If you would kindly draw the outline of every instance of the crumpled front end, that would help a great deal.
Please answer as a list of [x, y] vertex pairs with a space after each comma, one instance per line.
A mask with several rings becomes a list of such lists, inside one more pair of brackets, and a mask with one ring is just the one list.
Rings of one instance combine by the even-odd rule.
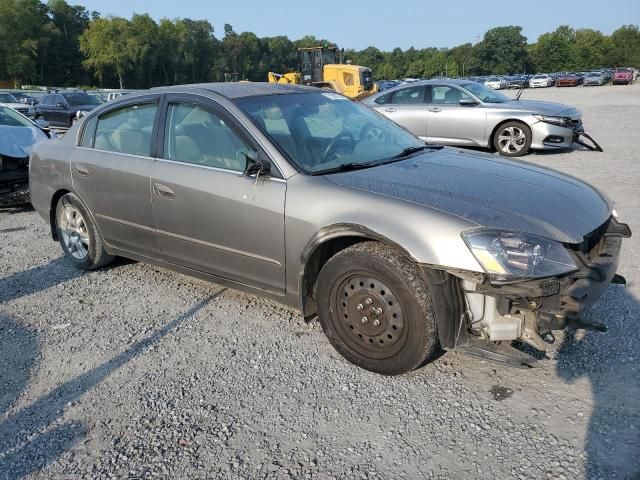
[[568, 326], [602, 331], [606, 331], [606, 325], [585, 319], [585, 310], [595, 303], [611, 283], [625, 283], [624, 278], [616, 274], [619, 262], [622, 239], [630, 237], [631, 232], [628, 226], [611, 217], [601, 226], [587, 235], [581, 244], [565, 246], [578, 267], [575, 271], [564, 276], [538, 279], [500, 285], [491, 284], [486, 277], [475, 279], [458, 274], [462, 278], [461, 285], [467, 308], [468, 338], [493, 342], [518, 340], [528, 344], [541, 351], [546, 350], [547, 344], [543, 337], [552, 330], [561, 330]]
[[29, 157], [12, 157], [0, 154], [0, 207], [9, 207], [28, 203], [29, 199], [28, 184], [29, 176], [28, 171]]

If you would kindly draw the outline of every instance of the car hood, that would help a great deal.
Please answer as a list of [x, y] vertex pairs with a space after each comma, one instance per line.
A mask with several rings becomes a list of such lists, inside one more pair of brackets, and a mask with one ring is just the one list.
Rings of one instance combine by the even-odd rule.
[[414, 203], [463, 218], [483, 227], [525, 232], [542, 236], [564, 243], [575, 244], [582, 242], [584, 236], [603, 224], [611, 215], [611, 206], [604, 196], [591, 186], [573, 177], [551, 170], [512, 160], [506, 160], [487, 154], [474, 154], [450, 148], [428, 151], [406, 160], [357, 171], [326, 175], [325, 178], [337, 185], [358, 189]]
[[14, 109], [22, 109], [31, 107], [27, 104], [15, 103], [0, 103], [0, 105]]
[[20, 158], [29, 157], [36, 144], [43, 140], [48, 139], [47, 135], [36, 127], [21, 127], [0, 125], [0, 155], [3, 155], [16, 158]]
[[93, 109], [98, 107], [100, 105], [93, 105], [89, 104], [87, 105], [86, 105], [69, 106], [69, 110], [72, 111], [80, 111], [87, 112], [93, 110]]
[[507, 102], [490, 104], [485, 104], [485, 107], [489, 108], [509, 110], [524, 111], [534, 114], [551, 115], [580, 116], [580, 112], [573, 107], [559, 103], [530, 100], [512, 100]]

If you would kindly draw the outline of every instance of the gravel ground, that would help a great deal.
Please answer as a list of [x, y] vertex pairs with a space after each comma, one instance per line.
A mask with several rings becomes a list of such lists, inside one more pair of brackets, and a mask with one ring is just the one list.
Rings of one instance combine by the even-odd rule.
[[[591, 312], [592, 318], [606, 322], [609, 332], [569, 332], [559, 335], [548, 356], [535, 369], [521, 370], [484, 362], [454, 352], [411, 374], [390, 379], [355, 368], [335, 354], [317, 323], [305, 324], [298, 313], [271, 302], [146, 265], [123, 261], [109, 269], [82, 275], [62, 260], [60, 247], [48, 239], [46, 224], [31, 210], [0, 211], [0, 478], [74, 479], [139, 478], [469, 478], [640, 479], [640, 336], [637, 325], [640, 314], [640, 236], [625, 242], [620, 273], [630, 281], [629, 287], [612, 286]], [[621, 218], [640, 234], [640, 162], [640, 86], [553, 89], [524, 92], [524, 97], [566, 102], [582, 109], [587, 130], [604, 146], [605, 153], [579, 152], [529, 155], [525, 160], [574, 174], [596, 185], [616, 200]]]

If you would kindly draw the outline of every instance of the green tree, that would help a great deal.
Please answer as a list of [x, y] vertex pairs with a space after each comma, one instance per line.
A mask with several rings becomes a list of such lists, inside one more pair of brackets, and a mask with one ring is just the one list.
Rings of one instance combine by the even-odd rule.
[[580, 29], [575, 31], [574, 42], [571, 49], [572, 64], [574, 69], [585, 70], [595, 68], [601, 68], [607, 65], [611, 53], [612, 47], [611, 39], [607, 37], [598, 31], [590, 29]]
[[86, 29], [90, 21], [91, 13], [82, 6], [70, 5], [64, 0], [51, 0], [46, 4], [50, 21], [45, 28], [48, 32], [41, 36], [39, 54], [41, 66], [41, 79], [55, 85], [73, 85], [89, 79], [82, 68], [83, 57], [79, 47], [79, 38]]
[[613, 32], [611, 36], [612, 48], [610, 59], [612, 65], [621, 66], [631, 66], [640, 67], [640, 31], [637, 25], [625, 25]]
[[486, 32], [482, 41], [475, 46], [475, 55], [478, 60], [479, 66], [484, 72], [498, 74], [507, 74], [517, 72], [523, 72], [529, 70], [531, 66], [531, 62], [527, 50], [527, 41], [526, 37], [522, 35], [522, 27], [518, 26], [504, 26], [491, 29]]
[[536, 44], [533, 48], [533, 59], [538, 71], [550, 72], [573, 69], [575, 63], [573, 47], [575, 43], [575, 30], [566, 25], [561, 25], [553, 32], [546, 33], [540, 36]]
[[46, 6], [37, 0], [0, 0], [0, 78], [11, 78], [16, 86], [22, 81], [33, 81], [36, 77], [39, 46], [44, 34], [48, 31], [45, 27], [49, 22]]
[[95, 71], [102, 84], [105, 71], [111, 67], [115, 72], [119, 82], [120, 88], [124, 88], [125, 84], [124, 80], [126, 71], [136, 59], [137, 51], [138, 51], [129, 21], [120, 17], [93, 19], [80, 38], [80, 48], [85, 57], [84, 64]]

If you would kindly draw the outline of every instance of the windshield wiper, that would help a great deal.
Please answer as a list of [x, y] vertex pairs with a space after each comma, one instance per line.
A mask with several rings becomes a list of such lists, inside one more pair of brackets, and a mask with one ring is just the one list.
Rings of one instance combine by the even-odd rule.
[[331, 173], [343, 172], [356, 170], [368, 168], [376, 166], [381, 163], [357, 163], [353, 162], [339, 165], [338, 166], [314, 172], [312, 172], [312, 175], [319, 175]]
[[437, 145], [429, 145], [425, 144], [420, 146], [410, 147], [406, 148], [396, 155], [391, 157], [391, 160], [394, 160], [403, 158], [423, 150], [428, 149], [441, 149], [444, 147]]

